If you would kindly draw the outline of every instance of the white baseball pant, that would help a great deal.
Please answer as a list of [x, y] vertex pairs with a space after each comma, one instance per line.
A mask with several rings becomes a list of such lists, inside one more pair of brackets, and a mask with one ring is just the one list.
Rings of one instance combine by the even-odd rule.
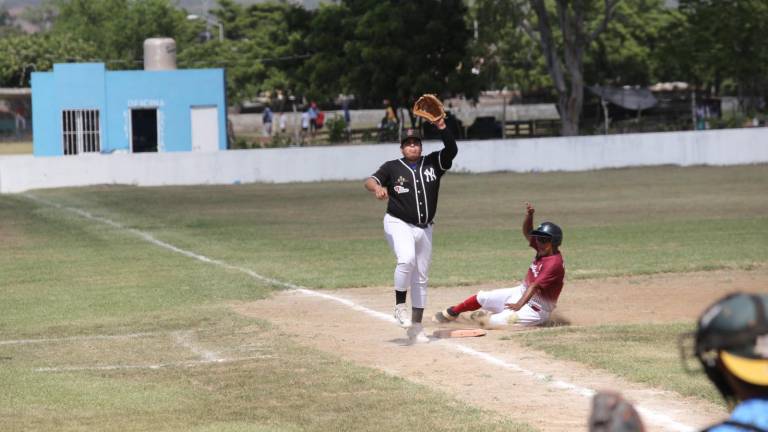
[[426, 304], [427, 292], [428, 273], [431, 262], [432, 242], [432, 224], [425, 228], [420, 228], [388, 214], [385, 214], [383, 222], [385, 235], [387, 240], [397, 259], [397, 263], [394, 273], [394, 288], [398, 291], [406, 291], [411, 287], [411, 305], [415, 308], [424, 308]]
[[493, 312], [488, 322], [491, 326], [498, 327], [513, 324], [525, 325], [528, 326], [541, 324], [549, 318], [550, 312], [538, 307], [538, 311], [531, 307], [530, 302], [517, 311], [505, 308], [505, 304], [510, 303], [514, 303], [521, 299], [526, 291], [526, 287], [522, 284], [513, 288], [504, 288], [488, 291], [479, 291], [477, 295], [477, 300], [483, 309]]

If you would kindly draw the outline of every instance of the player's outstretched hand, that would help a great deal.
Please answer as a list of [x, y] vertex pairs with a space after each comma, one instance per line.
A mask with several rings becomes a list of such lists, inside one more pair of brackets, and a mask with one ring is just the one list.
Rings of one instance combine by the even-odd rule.
[[534, 206], [530, 203], [529, 202], [525, 202], [526, 210], [526, 214], [530, 216], [531, 216], [534, 214], [535, 210]]
[[388, 199], [388, 192], [386, 188], [379, 186], [378, 186], [375, 191], [375, 195], [377, 199], [381, 200], [385, 200]]

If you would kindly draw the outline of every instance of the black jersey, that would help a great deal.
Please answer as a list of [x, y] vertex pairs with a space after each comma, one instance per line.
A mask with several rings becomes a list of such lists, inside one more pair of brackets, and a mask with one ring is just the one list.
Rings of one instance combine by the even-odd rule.
[[387, 188], [389, 197], [387, 209], [387, 213], [408, 223], [422, 227], [425, 227], [432, 222], [436, 212], [441, 177], [452, 166], [452, 162], [458, 151], [456, 142], [446, 127], [441, 132], [444, 148], [421, 157], [412, 168], [404, 158], [386, 162], [371, 176], [382, 186]]

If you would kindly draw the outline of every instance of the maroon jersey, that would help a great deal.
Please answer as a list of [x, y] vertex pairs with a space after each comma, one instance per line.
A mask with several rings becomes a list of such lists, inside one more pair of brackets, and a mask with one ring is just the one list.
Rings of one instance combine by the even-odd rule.
[[[552, 255], [544, 257], [537, 255], [532, 262], [528, 270], [523, 284], [527, 287], [535, 283], [539, 284], [540, 290], [530, 301], [548, 311], [553, 310], [563, 287], [565, 272], [564, 262], [561, 254], [558, 252]], [[531, 239], [531, 247], [535, 247], [535, 240]]]

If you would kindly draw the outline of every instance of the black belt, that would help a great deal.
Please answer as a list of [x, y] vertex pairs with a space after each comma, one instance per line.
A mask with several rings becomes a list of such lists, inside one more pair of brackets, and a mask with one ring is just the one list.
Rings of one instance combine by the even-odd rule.
[[391, 213], [387, 212], [390, 216], [400, 219], [402, 221], [420, 228], [425, 229], [427, 228], [435, 222], [431, 221], [427, 223], [414, 223], [410, 222]]

